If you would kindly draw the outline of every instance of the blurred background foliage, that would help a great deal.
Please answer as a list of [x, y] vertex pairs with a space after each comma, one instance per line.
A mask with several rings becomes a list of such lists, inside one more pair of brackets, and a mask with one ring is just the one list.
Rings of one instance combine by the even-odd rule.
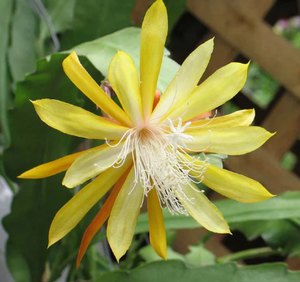
[[[233, 230], [239, 231], [248, 241], [263, 240], [262, 246], [236, 251], [229, 255], [218, 257], [204, 246], [216, 234], [206, 233], [198, 243], [190, 247], [186, 255], [175, 251], [172, 245], [177, 236], [175, 230], [200, 228], [192, 218], [183, 216], [173, 217], [165, 210], [165, 221], [168, 239], [168, 262], [161, 261], [149, 246], [147, 215], [142, 213], [138, 222], [135, 239], [125, 258], [117, 266], [106, 242], [104, 228], [94, 239], [79, 269], [75, 269], [75, 261], [83, 232], [101, 206], [101, 202], [96, 205], [70, 234], [47, 250], [47, 240], [50, 223], [58, 209], [71, 198], [74, 192], [61, 186], [62, 174], [42, 180], [20, 180], [16, 177], [24, 171], [42, 163], [50, 161], [80, 149], [90, 147], [90, 143], [81, 139], [63, 134], [45, 125], [37, 116], [29, 99], [53, 98], [83, 107], [98, 114], [101, 114], [64, 75], [61, 65], [63, 60], [71, 50], [76, 50], [82, 63], [98, 83], [106, 77], [109, 61], [118, 49], [128, 52], [138, 66], [140, 32], [139, 27], [142, 18], [133, 18], [133, 11], [138, 7], [135, 0], [118, 1], [114, 0], [12, 0], [0, 2], [0, 105], [1, 139], [0, 173], [14, 193], [13, 201], [10, 214], [3, 219], [2, 223], [9, 236], [6, 247], [6, 262], [16, 282], [56, 281], [62, 274], [65, 281], [180, 281], [194, 281], [200, 277], [205, 281], [236, 281], [241, 282], [270, 280], [281, 282], [300, 281], [300, 272], [288, 272], [286, 265], [280, 262], [286, 257], [300, 256], [299, 232], [300, 192], [287, 193], [263, 203], [245, 205], [229, 200], [215, 201]], [[261, 107], [265, 107], [272, 99], [280, 85], [253, 61], [249, 70], [249, 77], [244, 92]], [[299, 18], [277, 24], [273, 31], [293, 42], [296, 47], [300, 48]], [[186, 10], [186, 0], [165, 0], [169, 17], [169, 44], [172, 40], [172, 31]], [[159, 80], [159, 88], [163, 91], [179, 66], [169, 58], [167, 50]], [[264, 258], [264, 262], [271, 262], [273, 257], [279, 263], [257, 264], [253, 266], [239, 266], [233, 262]], [[222, 167], [222, 161], [226, 156], [210, 156], [210, 161]], [[222, 108], [223, 113], [232, 112], [236, 107], [229, 103]], [[293, 161], [292, 156], [284, 162], [287, 168]]]

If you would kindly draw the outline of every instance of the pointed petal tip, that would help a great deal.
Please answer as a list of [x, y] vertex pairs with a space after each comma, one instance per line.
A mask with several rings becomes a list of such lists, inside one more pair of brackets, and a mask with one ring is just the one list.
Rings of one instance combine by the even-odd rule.
[[119, 264], [119, 261], [124, 254], [122, 255], [120, 255], [114, 252], [112, 248], [112, 251], [118, 264]]
[[49, 249], [55, 242], [50, 241], [50, 237], [49, 239], [49, 243], [48, 241], [47, 249]]
[[22, 178], [26, 178], [26, 172], [23, 173], [17, 176], [17, 178], [22, 179]]
[[271, 194], [265, 187], [261, 186], [261, 188], [259, 192], [259, 193], [256, 198], [251, 200], [252, 201], [242, 201], [245, 203], [256, 203], [264, 201], [270, 199], [274, 197], [276, 197], [276, 195]]
[[38, 105], [39, 100], [43, 100], [42, 99], [34, 100], [29, 99], [29, 100], [33, 105], [35, 108], [37, 104]]
[[78, 255], [76, 261], [76, 270], [78, 270], [80, 266], [81, 261], [83, 257], [80, 253], [80, 252], [79, 250]]
[[158, 252], [155, 250], [158, 256], [162, 258], [163, 260], [167, 261], [167, 249], [163, 250], [159, 252]]
[[260, 201], [262, 201], [270, 199], [277, 196], [278, 195], [275, 195], [271, 193], [266, 189], [265, 188], [265, 193], [263, 193], [262, 197], [263, 197], [265, 198]]
[[224, 219], [224, 222], [223, 222], [225, 226], [221, 227], [217, 230], [215, 229], [211, 229], [205, 226], [203, 227], [206, 229], [211, 232], [219, 234], [228, 234], [232, 235], [232, 234], [228, 225], [226, 221]]
[[127, 250], [126, 250], [122, 253], [118, 252], [118, 250], [114, 249], [112, 244], [111, 244], [109, 235], [107, 233], [107, 241], [114, 256], [118, 264], [119, 262], [119, 261], [124, 254], [125, 254]]
[[266, 130], [266, 139], [264, 143], [263, 144], [276, 134], [278, 133], [276, 132], [272, 133]]
[[214, 46], [214, 44], [215, 36], [211, 38], [206, 41], [205, 43], [210, 44], [213, 46]]
[[111, 250], [118, 264], [120, 260], [123, 257], [127, 251], [129, 247], [125, 250], [124, 250], [121, 252], [118, 251], [120, 250], [115, 249], [111, 243], [110, 241], [110, 237], [108, 236], [107, 235], [107, 240]]
[[27, 171], [23, 173], [16, 177], [19, 179], [36, 179], [39, 177], [34, 177], [32, 174], [31, 176], [29, 172], [31, 171]]
[[34, 171], [34, 167], [33, 169], [31, 169], [27, 171], [24, 172], [18, 176], [16, 177], [19, 179], [38, 179], [47, 177], [49, 176], [41, 176], [33, 172]]

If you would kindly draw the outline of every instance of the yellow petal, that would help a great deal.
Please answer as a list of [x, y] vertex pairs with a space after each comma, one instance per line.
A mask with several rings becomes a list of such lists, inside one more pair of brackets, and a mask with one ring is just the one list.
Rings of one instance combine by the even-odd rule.
[[144, 193], [143, 189], [139, 183], [135, 184], [135, 176], [134, 169], [133, 167], [127, 178], [116, 199], [108, 222], [107, 233], [107, 238], [113, 253], [118, 261], [126, 252], [131, 244], [140, 209]]
[[[63, 185], [69, 188], [73, 188], [98, 175], [110, 167], [113, 166], [114, 162], [118, 160], [121, 151], [124, 144], [125, 143], [121, 143], [117, 146], [111, 147], [107, 145], [100, 148], [100, 149], [85, 153], [78, 157], [68, 170], [63, 180]], [[127, 152], [130, 153], [130, 151]]]
[[166, 235], [162, 210], [159, 201], [157, 194], [155, 189], [152, 189], [148, 194], [147, 202], [148, 216], [149, 220], [149, 224], [150, 242], [153, 248], [158, 255], [162, 258], [166, 260], [167, 258], [167, 248]]
[[142, 26], [140, 60], [140, 77], [141, 83], [140, 87], [141, 93], [142, 103], [144, 111], [144, 117], [148, 119], [152, 111], [153, 104], [156, 87], [164, 51], [164, 46], [167, 34], [168, 24], [166, 8], [162, 0], [158, 0], [147, 10]]
[[51, 224], [49, 234], [49, 243], [48, 247], [50, 246], [62, 238], [74, 228], [91, 208], [97, 203], [118, 180], [131, 164], [132, 160], [128, 159], [122, 167], [118, 168], [110, 168], [89, 184], [82, 189], [69, 201], [57, 212]]
[[185, 143], [188, 149], [195, 150], [204, 150], [208, 152], [224, 154], [231, 155], [240, 155], [248, 153], [255, 150], [264, 144], [268, 139], [274, 135], [261, 127], [251, 126], [252, 127], [245, 126], [221, 128], [217, 127], [214, 127], [210, 129], [208, 124], [207, 128], [200, 129], [196, 131], [189, 132], [188, 134], [194, 138], [194, 141], [186, 140]]
[[201, 84], [197, 87], [194, 90], [188, 99], [186, 104], [184, 103], [174, 111], [170, 114], [169, 118], [173, 121], [183, 115], [182, 119], [185, 121], [193, 118], [201, 114], [216, 108], [232, 98], [241, 90], [244, 85], [246, 81], [247, 75], [248, 64], [235, 63], [231, 63], [223, 67], [218, 70]]
[[79, 107], [56, 100], [46, 99], [31, 101], [34, 105], [35, 109], [41, 120], [50, 126], [64, 133], [75, 136], [91, 139], [106, 139], [113, 140], [120, 139], [129, 128], [124, 127], [111, 122], [103, 118], [93, 114]]
[[101, 88], [93, 79], [81, 64], [75, 52], [72, 52], [63, 62], [63, 68], [66, 74], [69, 78], [76, 86], [80, 90], [92, 101], [102, 109], [106, 113], [114, 119], [123, 124], [127, 126], [131, 126], [132, 125], [128, 117], [122, 109], [110, 98], [107, 95]]
[[129, 55], [119, 50], [113, 58], [110, 64], [108, 73], [109, 77], [109, 81], [112, 87], [116, 93], [124, 110], [134, 124], [137, 125], [143, 121], [142, 105], [139, 86], [140, 85], [137, 70], [132, 59]]
[[131, 168], [128, 168], [128, 169], [122, 176], [114, 186], [114, 187], [103, 205], [96, 216], [95, 217], [86, 230], [83, 236], [78, 254], [77, 259], [76, 267], [79, 268], [79, 265], [89, 245], [93, 238], [103, 225], [105, 223], [109, 216], [116, 198], [120, 190], [124, 183]]
[[222, 128], [228, 127], [245, 126], [249, 126], [253, 121], [255, 116], [255, 112], [253, 108], [249, 110], [243, 110], [237, 111], [231, 114], [219, 117], [207, 119], [203, 119], [196, 121], [192, 122], [192, 124], [185, 130], [185, 134], [187, 132], [196, 131], [200, 129], [208, 128], [211, 129], [217, 127], [224, 127]]
[[217, 233], [231, 233], [229, 227], [222, 214], [215, 205], [210, 202], [204, 194], [204, 193], [199, 191], [197, 187], [192, 183], [193, 188], [188, 185], [182, 186], [185, 195], [179, 192], [175, 192], [180, 201], [185, 207], [189, 214], [200, 224], [209, 231]]
[[151, 120], [162, 120], [170, 113], [177, 108], [182, 104], [185, 103], [192, 91], [197, 85], [207, 66], [210, 59], [213, 48], [213, 38], [201, 45], [194, 51], [190, 54], [184, 62], [168, 87], [162, 96], [151, 117]]
[[209, 187], [215, 191], [227, 197], [240, 202], [249, 203], [253, 203], [262, 201], [270, 198], [274, 196], [265, 189], [261, 184], [254, 180], [246, 177], [242, 175], [228, 171], [224, 169], [219, 168], [211, 164], [206, 171], [204, 175], [203, 184]]
[[19, 176], [17, 177], [19, 178], [36, 179], [43, 178], [55, 175], [68, 169], [76, 159], [77, 158], [83, 154], [90, 151], [97, 150], [102, 147], [107, 145], [101, 145], [103, 146], [98, 146], [81, 152], [75, 153], [47, 163], [40, 165], [25, 172]]

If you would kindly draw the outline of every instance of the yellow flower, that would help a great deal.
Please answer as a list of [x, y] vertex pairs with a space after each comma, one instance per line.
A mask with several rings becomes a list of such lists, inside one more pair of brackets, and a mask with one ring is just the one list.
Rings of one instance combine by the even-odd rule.
[[64, 157], [49, 163], [41, 165], [22, 174], [21, 178], [41, 178], [50, 176], [67, 170], [63, 183], [67, 188], [73, 188], [96, 176], [98, 177], [82, 189], [58, 211], [51, 225], [49, 235], [49, 247], [70, 232], [91, 208], [112, 188], [111, 192], [104, 205], [87, 230], [83, 238], [77, 261], [78, 265], [90, 241], [103, 224], [108, 218], [107, 237], [113, 253], [118, 260], [124, 255], [131, 243], [141, 205], [147, 200], [150, 236], [150, 242], [157, 254], [166, 260], [166, 237], [161, 206], [168, 208], [171, 213], [190, 215], [205, 228], [215, 233], [230, 233], [229, 227], [220, 212], [195, 185], [199, 181], [221, 194], [235, 200], [246, 203], [258, 202], [273, 197], [261, 184], [244, 176], [219, 168], [197, 157], [197, 152], [216, 153], [231, 155], [240, 155], [256, 150], [273, 135], [260, 127], [249, 126], [254, 118], [254, 110], [242, 110], [226, 116], [207, 119], [199, 119], [200, 115], [218, 107], [230, 99], [240, 91], [246, 80], [248, 64], [232, 63], [218, 70], [200, 85], [197, 84], [208, 64], [213, 48], [213, 40], [209, 40], [189, 55], [157, 104], [154, 106], [156, 87], [164, 51], [164, 45], [167, 33], [167, 15], [165, 6], [161, 0], [157, 0], [146, 13], [142, 27], [139, 75], [131, 57], [120, 50], [113, 58], [109, 68], [108, 79], [123, 108], [110, 99], [80, 64], [77, 55], [73, 52], [63, 62], [64, 71], [71, 81], [91, 100], [107, 114], [108, 118], [100, 117], [75, 106], [55, 100], [45, 99], [33, 101], [35, 109], [42, 121], [54, 128], [67, 134], [92, 139], [106, 139], [105, 145]]

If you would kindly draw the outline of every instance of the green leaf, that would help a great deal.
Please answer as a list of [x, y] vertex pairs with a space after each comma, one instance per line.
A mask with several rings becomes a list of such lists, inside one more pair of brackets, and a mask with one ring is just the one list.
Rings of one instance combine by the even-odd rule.
[[16, 82], [24, 79], [25, 75], [30, 72], [34, 71], [36, 58], [35, 51], [35, 44], [36, 36], [38, 25], [38, 19], [28, 2], [23, 0], [15, 0], [15, 10], [12, 18], [11, 33], [11, 43], [8, 54], [8, 61], [10, 69], [11, 74], [14, 82]]
[[220, 168], [223, 168], [223, 161], [228, 158], [228, 155], [220, 154], [215, 154], [205, 153], [201, 152], [203, 153], [197, 154], [197, 155], [201, 160], [209, 162], [211, 164], [216, 166]]
[[[154, 250], [151, 245], [147, 245], [139, 250], [139, 255], [147, 262], [159, 261], [164, 260], [159, 256], [158, 256]], [[167, 249], [167, 259], [169, 260], [173, 260], [175, 259], [185, 261], [185, 257], [182, 254], [178, 253], [168, 246]]]
[[[204, 248], [202, 244], [194, 246], [189, 246], [189, 252], [185, 255], [183, 255], [175, 251], [170, 247], [168, 245], [167, 250], [167, 260], [179, 260], [184, 261], [186, 265], [191, 267], [200, 266], [210, 265], [215, 264], [216, 260], [215, 256], [209, 251]], [[139, 250], [139, 254], [147, 263], [155, 261], [162, 261], [163, 259], [157, 255], [151, 245], [147, 245]]]
[[254, 266], [238, 266], [232, 263], [228, 264], [207, 266], [196, 268], [189, 268], [181, 261], [159, 261], [145, 264], [128, 272], [129, 271], [116, 271], [105, 274], [96, 281], [115, 282], [115, 281], [130, 282], [136, 282], [141, 281], [146, 282], [150, 282], [154, 281], [159, 282], [180, 282], [184, 281], [189, 282], [195, 281], [230, 282], [251, 282], [255, 281], [260, 282], [266, 281], [279, 282], [296, 282], [300, 280], [300, 271], [295, 272], [289, 271], [284, 263], [263, 264]]
[[[139, 61], [140, 43], [141, 29], [137, 28], [131, 27], [119, 31], [90, 42], [84, 43], [80, 45], [73, 48], [72, 50], [76, 51], [80, 55], [85, 55], [90, 61], [103, 75], [107, 78], [109, 65], [111, 60], [117, 51], [121, 50], [127, 53], [132, 57], [137, 68], [139, 69]], [[176, 62], [172, 60], [166, 56], [170, 53], [166, 49], [161, 69], [158, 83], [157, 87], [160, 91], [164, 92], [166, 88], [178, 70], [180, 66]]]
[[296, 224], [294, 219], [289, 220], [259, 221], [242, 222], [232, 225], [232, 229], [242, 231], [240, 232], [244, 233], [248, 240], [253, 240], [258, 237], [262, 237], [267, 244], [274, 249], [280, 249], [282, 253], [290, 257], [294, 256], [296, 255], [300, 257], [300, 243], [299, 239], [300, 235], [300, 225]]
[[202, 244], [198, 244], [200, 245], [193, 246], [189, 246], [189, 248], [190, 252], [185, 255], [185, 257], [187, 265], [192, 266], [202, 266], [215, 264], [216, 260], [216, 258], [214, 254], [206, 249], [204, 247]]
[[[279, 196], [259, 203], [247, 204], [237, 202], [233, 200], [222, 200], [214, 202], [214, 203], [220, 210], [229, 224], [240, 222], [250, 222], [256, 220], [268, 220], [289, 219], [300, 216], [300, 192], [287, 192]], [[184, 229], [201, 227], [191, 216], [177, 215], [172, 216], [165, 208], [164, 212], [165, 226], [166, 229]], [[135, 232], [138, 233], [148, 232], [149, 228], [147, 214], [141, 214], [139, 218]]]
[[9, 107], [9, 93], [10, 95], [9, 88], [9, 78], [7, 66], [6, 61], [6, 56], [8, 47], [9, 37], [9, 32], [11, 16], [12, 11], [14, 2], [12, 1], [0, 1], [0, 39], [1, 37], [0, 44], [0, 67], [1, 65], [0, 74], [0, 126], [3, 134], [1, 142], [5, 148], [9, 146], [10, 140], [9, 130], [7, 118], [7, 111]]
[[[57, 54], [46, 59], [42, 59], [37, 62], [36, 72], [26, 77], [25, 81], [18, 83], [17, 87], [15, 105], [14, 109], [10, 111], [9, 116], [12, 142], [10, 148], [4, 151], [4, 162], [8, 175], [14, 180], [16, 176], [28, 169], [48, 161], [64, 156], [73, 151], [81, 139], [64, 134], [49, 127], [40, 120], [29, 99], [54, 98], [80, 106], [84, 104], [84, 97], [63, 72], [61, 64], [66, 54]], [[40, 180], [22, 180], [18, 182], [20, 190], [13, 200], [11, 212], [3, 221], [4, 226], [9, 235], [7, 246], [7, 262], [17, 282], [25, 281], [40, 282], [49, 252], [47, 245], [48, 232], [50, 224], [55, 214], [72, 196], [71, 190], [61, 187], [62, 173], [52, 177]], [[84, 58], [80, 58], [93, 76], [98, 75], [97, 79], [101, 79], [99, 75]], [[18, 262], [22, 262], [23, 266], [20, 270]], [[22, 275], [17, 274], [22, 270]]]
[[100, 0], [96, 1], [92, 0], [86, 0], [84, 1], [76, 1], [74, 20], [72, 24], [72, 30], [65, 33], [62, 37], [62, 50], [68, 49], [83, 42], [90, 41], [105, 35], [109, 34], [125, 27], [131, 26], [131, 14], [136, 0], [116, 1], [118, 0]]

